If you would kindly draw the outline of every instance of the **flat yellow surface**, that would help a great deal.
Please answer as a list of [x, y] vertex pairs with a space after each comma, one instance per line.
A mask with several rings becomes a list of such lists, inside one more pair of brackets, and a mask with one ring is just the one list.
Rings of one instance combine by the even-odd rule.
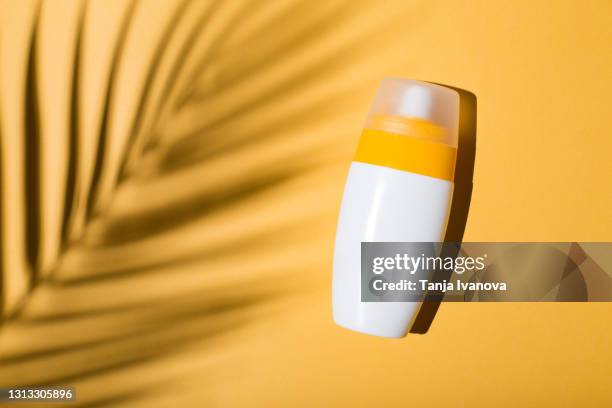
[[[612, 119], [612, 2], [607, 0], [489, 1], [192, 1], [177, 15], [181, 1], [141, 0], [129, 18], [129, 31], [121, 28], [130, 3], [123, 0], [88, 0], [78, 72], [73, 67], [80, 8], [77, 0], [42, 1], [36, 53], [30, 53], [37, 1], [0, 1], [0, 106], [3, 317], [11, 316], [0, 328], [0, 385], [69, 384], [76, 387], [79, 403], [101, 406], [233, 406], [562, 407], [611, 405], [612, 339], [611, 304], [443, 304], [428, 334], [391, 341], [357, 334], [334, 326], [331, 317], [331, 268], [336, 219], [344, 183], [373, 96], [382, 76], [399, 76], [452, 85], [473, 92], [478, 98], [477, 143], [473, 193], [465, 241], [612, 241]], [[64, 218], [69, 155], [76, 154], [76, 186], [67, 225]], [[39, 134], [25, 136], [24, 117], [35, 112], [32, 94], [38, 94]], [[39, 160], [38, 190], [24, 180], [33, 160]], [[79, 78], [77, 112], [72, 106], [74, 75]], [[113, 57], [122, 31], [126, 39], [118, 60]], [[40, 214], [40, 226], [25, 223], [27, 214]], [[156, 50], [164, 38], [170, 38], [163, 54]], [[34, 290], [29, 289], [34, 276], [43, 278]], [[102, 135], [105, 151], [98, 155]]]

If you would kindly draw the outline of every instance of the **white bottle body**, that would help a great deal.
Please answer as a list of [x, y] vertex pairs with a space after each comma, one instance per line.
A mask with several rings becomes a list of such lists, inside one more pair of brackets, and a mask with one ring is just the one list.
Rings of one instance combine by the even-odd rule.
[[406, 335], [420, 307], [420, 302], [361, 302], [361, 242], [443, 242], [454, 184], [449, 181], [377, 165], [358, 162], [352, 162], [344, 192], [337, 229], [334, 258], [333, 289], [333, 313], [336, 324], [356, 331], [378, 336], [398, 338]]

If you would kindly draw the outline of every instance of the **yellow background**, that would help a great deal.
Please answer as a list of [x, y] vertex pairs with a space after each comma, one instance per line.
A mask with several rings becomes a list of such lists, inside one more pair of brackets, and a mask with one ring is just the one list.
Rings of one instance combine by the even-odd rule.
[[[609, 406], [612, 365], [610, 304], [443, 304], [428, 334], [395, 341], [365, 336], [334, 327], [331, 317], [331, 265], [336, 217], [347, 171], [373, 94], [383, 76], [399, 76], [453, 85], [473, 92], [478, 98], [477, 145], [473, 193], [465, 241], [612, 241], [612, 111], [612, 1], [441, 1], [221, 2], [207, 15], [211, 2], [188, 2], [155, 78], [171, 78], [175, 90], [163, 99], [164, 80], [143, 83], [151, 58], [179, 2], [143, 0], [136, 6], [114, 80], [107, 149], [94, 213], [86, 217], [82, 202], [87, 200], [112, 52], [128, 1], [87, 1], [80, 80], [81, 201], [76, 203], [68, 240], [59, 238], [67, 157], [68, 115], [78, 1], [43, 1], [37, 49], [41, 124], [41, 250], [37, 272], [25, 261], [22, 115], [31, 29], [36, 13], [35, 1], [3, 1], [0, 10], [0, 113], [2, 136], [2, 260], [4, 324], [0, 329], [0, 384], [64, 383], [76, 386], [80, 402], [132, 406], [491, 406]], [[136, 137], [130, 133], [139, 94], [149, 85], [144, 125]], [[172, 68], [184, 43], [195, 43], [178, 75]], [[115, 182], [124, 152], [128, 158], [126, 175]], [[30, 291], [34, 275], [44, 278]], [[130, 134], [136, 141], [126, 154]], [[204, 27], [190, 38], [194, 26]]]

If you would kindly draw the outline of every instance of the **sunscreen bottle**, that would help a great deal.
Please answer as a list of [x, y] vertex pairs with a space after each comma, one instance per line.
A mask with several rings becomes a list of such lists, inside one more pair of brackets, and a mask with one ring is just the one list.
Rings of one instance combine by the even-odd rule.
[[459, 110], [459, 94], [452, 89], [424, 82], [395, 78], [385, 78], [380, 85], [370, 110], [346, 183], [338, 222], [335, 245], [333, 279], [333, 313], [336, 324], [355, 331], [378, 336], [397, 338], [405, 336], [419, 311], [421, 302], [361, 302], [361, 242], [443, 242], [451, 203], [458, 134]]

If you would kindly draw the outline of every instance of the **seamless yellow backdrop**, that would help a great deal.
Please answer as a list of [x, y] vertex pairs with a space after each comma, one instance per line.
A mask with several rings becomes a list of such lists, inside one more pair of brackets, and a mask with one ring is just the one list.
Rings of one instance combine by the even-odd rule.
[[[443, 304], [429, 332], [398, 341], [364, 336], [334, 326], [331, 316], [331, 267], [336, 218], [346, 173], [373, 93], [384, 76], [401, 76], [452, 85], [473, 92], [477, 98], [477, 144], [473, 194], [464, 241], [612, 241], [612, 111], [612, 1], [344, 1], [317, 2], [282, 0], [258, 2], [58, 0], [37, 1], [0, 1], [0, 103], [3, 324], [0, 328], [0, 385], [67, 384], [77, 387], [77, 405], [118, 406], [500, 406], [609, 406], [612, 363], [610, 304]], [[34, 130], [24, 123], [35, 117]]]

